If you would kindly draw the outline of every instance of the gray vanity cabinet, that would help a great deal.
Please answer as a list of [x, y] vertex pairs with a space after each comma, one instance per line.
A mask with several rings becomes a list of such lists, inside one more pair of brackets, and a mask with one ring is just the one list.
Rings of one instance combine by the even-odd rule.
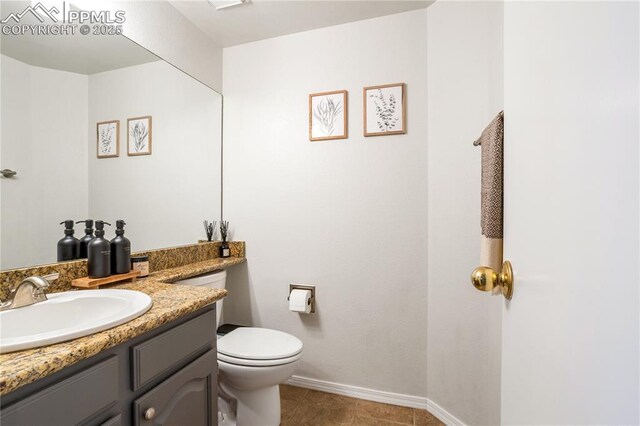
[[0, 413], [1, 426], [26, 425], [89, 425], [93, 426], [166, 425], [217, 426], [217, 366], [215, 305], [211, 305], [167, 324], [21, 388], [2, 397]]

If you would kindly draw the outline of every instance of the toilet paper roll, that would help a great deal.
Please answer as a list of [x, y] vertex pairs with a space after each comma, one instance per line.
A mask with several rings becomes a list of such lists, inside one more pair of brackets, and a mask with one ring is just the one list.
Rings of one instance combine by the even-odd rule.
[[311, 309], [311, 305], [310, 301], [311, 297], [311, 291], [309, 290], [294, 289], [290, 294], [289, 301], [289, 310], [293, 312], [306, 313], [310, 313]]

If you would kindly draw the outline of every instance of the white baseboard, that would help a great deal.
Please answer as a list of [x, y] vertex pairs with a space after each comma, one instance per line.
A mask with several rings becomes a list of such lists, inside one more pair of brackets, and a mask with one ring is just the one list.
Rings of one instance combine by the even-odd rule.
[[427, 399], [427, 410], [436, 417], [448, 426], [466, 426], [463, 422], [457, 418], [440, 406], [431, 400]]
[[315, 379], [298, 376], [293, 376], [284, 383], [294, 386], [361, 399], [401, 406], [428, 410], [432, 414], [448, 426], [466, 426], [461, 421], [441, 407], [427, 398], [389, 392], [336, 383]]

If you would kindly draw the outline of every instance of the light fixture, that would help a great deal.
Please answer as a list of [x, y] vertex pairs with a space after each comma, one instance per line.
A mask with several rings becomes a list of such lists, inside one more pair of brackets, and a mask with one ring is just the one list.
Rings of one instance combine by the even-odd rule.
[[249, 3], [251, 1], [249, 0], [207, 0], [211, 5], [215, 7], [216, 10], [221, 10]]

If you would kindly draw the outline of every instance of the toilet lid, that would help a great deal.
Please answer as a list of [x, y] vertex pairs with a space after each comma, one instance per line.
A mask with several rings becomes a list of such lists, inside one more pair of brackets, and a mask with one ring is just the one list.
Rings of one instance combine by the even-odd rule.
[[248, 327], [240, 327], [225, 335], [217, 340], [217, 351], [222, 354], [236, 358], [259, 360], [267, 360], [291, 357], [301, 352], [303, 346], [301, 341], [296, 337], [280, 331], [262, 328]]

